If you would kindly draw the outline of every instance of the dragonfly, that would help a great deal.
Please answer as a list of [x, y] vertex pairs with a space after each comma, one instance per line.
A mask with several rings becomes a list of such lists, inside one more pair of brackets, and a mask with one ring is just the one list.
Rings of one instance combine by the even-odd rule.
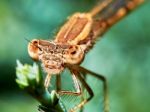
[[[28, 43], [28, 52], [31, 58], [37, 61], [41, 61], [43, 69], [47, 74], [46, 78], [45, 79], [45, 88], [49, 88], [50, 81], [52, 76], [56, 76], [56, 89], [58, 94], [77, 95], [77, 96], [81, 95], [83, 91], [82, 91], [80, 83], [82, 84], [89, 94], [89, 97], [80, 102], [80, 103], [69, 110], [69, 112], [74, 112], [78, 109], [81, 108], [94, 97], [94, 93], [90, 87], [87, 83], [83, 76], [90, 75], [97, 78], [98, 79], [103, 82], [103, 86], [104, 108], [104, 112], [109, 112], [108, 86], [106, 78], [102, 75], [94, 72], [85, 68], [80, 65], [84, 60], [84, 58], [89, 51], [93, 48], [97, 40], [104, 35], [106, 31], [116, 23], [123, 18], [130, 12], [142, 3], [145, 1], [143, 0], [101, 0], [94, 8], [87, 12], [81, 13], [83, 12], [77, 12], [70, 16], [65, 24], [61, 27], [59, 31], [56, 35], [54, 40], [50, 40], [34, 39]], [[67, 90], [62, 90], [61, 87], [61, 74], [66, 68], [70, 71], [76, 91], [75, 92]]]

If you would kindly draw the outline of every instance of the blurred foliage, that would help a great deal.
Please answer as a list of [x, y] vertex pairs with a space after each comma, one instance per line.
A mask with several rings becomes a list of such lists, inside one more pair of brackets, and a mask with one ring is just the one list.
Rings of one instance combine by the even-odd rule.
[[[147, 0], [145, 4], [134, 11], [128, 16], [114, 26], [103, 36], [104, 38], [97, 42], [94, 48], [88, 53], [82, 66], [83, 66], [98, 73], [104, 74], [108, 79], [109, 83], [110, 103], [111, 112], [149, 112], [150, 110], [149, 103], [150, 105], [150, 68], [149, 70], [150, 64], [150, 17], [149, 13], [150, 7], [150, 1]], [[24, 38], [32, 39], [35, 38], [49, 39], [53, 39], [55, 33], [63, 23], [69, 15], [77, 11], [87, 11], [96, 4], [97, 0], [0, 0], [0, 68], [1, 72], [0, 79], [1, 88], [0, 99], [0, 104], [1, 112], [31, 112], [36, 111], [36, 106], [37, 102], [25, 94], [20, 92], [20, 91], [15, 83], [15, 73], [16, 59], [19, 59], [24, 62], [29, 63], [33, 62], [28, 55], [27, 50], [27, 43]], [[96, 109], [98, 107], [92, 106], [97, 104], [97, 100], [92, 99], [92, 103], [87, 104], [86, 112], [97, 112]], [[96, 92], [100, 91], [96, 83], [92, 86]], [[66, 71], [63, 75], [64, 79], [70, 75], [65, 75]], [[88, 78], [89, 83], [95, 79]], [[101, 94], [95, 98], [102, 98]]]
[[43, 76], [41, 71], [41, 67], [39, 67], [35, 62], [32, 67], [32, 65], [24, 64], [24, 65], [18, 60], [17, 60], [16, 77], [17, 75], [16, 81], [19, 87], [23, 90], [24, 90], [38, 101], [40, 102], [39, 108], [37, 108], [41, 111], [46, 112], [65, 112], [67, 111], [64, 106], [58, 95], [55, 90], [53, 90], [49, 92], [48, 89], [46, 89], [44, 85], [44, 81]]

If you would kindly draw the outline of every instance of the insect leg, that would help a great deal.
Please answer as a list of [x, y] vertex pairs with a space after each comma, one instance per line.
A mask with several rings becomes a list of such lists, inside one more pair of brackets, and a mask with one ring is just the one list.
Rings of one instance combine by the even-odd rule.
[[104, 96], [104, 112], [109, 112], [109, 106], [108, 93], [108, 86], [106, 78], [102, 75], [95, 73], [80, 66], [76, 66], [73, 68], [75, 68], [80, 71], [80, 72], [84, 74], [88, 74], [93, 76], [97, 78], [103, 82], [103, 86]]
[[78, 78], [82, 84], [88, 92], [90, 96], [88, 97], [90, 98], [85, 99], [79, 104], [72, 109], [71, 110], [71, 111], [75, 111], [76, 109], [81, 108], [89, 101], [91, 100], [94, 95], [93, 91], [92, 90], [89, 86], [85, 81], [83, 77], [81, 75], [77, 70], [72, 71], [74, 72], [74, 73]]
[[59, 91], [61, 90], [61, 77], [59, 73], [56, 77], [56, 90]]
[[77, 92], [63, 90], [58, 91], [58, 94], [64, 95], [63, 94], [76, 95], [78, 96], [81, 95], [81, 87], [79, 83], [76, 75], [71, 71], [72, 73], [72, 77], [76, 91]]
[[[82, 102], [84, 99], [84, 92], [85, 88], [82, 83], [81, 87], [83, 92], [82, 91], [81, 100]], [[84, 112], [84, 108], [83, 106], [80, 110], [80, 112]], [[81, 74], [84, 79], [85, 81], [86, 79], [86, 75], [83, 75]]]

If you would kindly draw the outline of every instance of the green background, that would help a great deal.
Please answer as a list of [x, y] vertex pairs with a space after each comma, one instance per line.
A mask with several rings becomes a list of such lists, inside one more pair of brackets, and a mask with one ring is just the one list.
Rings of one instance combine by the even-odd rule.
[[[104, 38], [97, 42], [94, 48], [88, 53], [82, 66], [83, 66], [95, 72], [103, 74], [107, 77], [109, 83], [109, 87], [110, 107], [111, 112], [150, 112], [150, 57], [150, 3], [148, 0], [145, 4], [134, 11], [131, 14], [115, 25], [103, 36]], [[32, 64], [33, 62], [28, 55], [27, 50], [27, 41], [24, 39], [27, 38], [31, 40], [35, 38], [49, 39], [49, 38], [53, 39], [55, 33], [63, 23], [69, 15], [77, 11], [87, 11], [96, 4], [97, 0], [0, 0], [0, 112], [37, 112], [37, 107], [38, 103], [32, 98], [25, 93], [20, 90], [15, 82], [15, 75], [16, 59], [18, 59], [24, 63], [28, 63]], [[97, 112], [97, 108], [95, 105], [98, 99], [93, 99], [87, 108], [85, 112]], [[95, 91], [102, 91], [97, 88], [95, 83], [93, 89]], [[87, 80], [90, 83], [95, 80]], [[103, 98], [99, 94], [98, 98]]]

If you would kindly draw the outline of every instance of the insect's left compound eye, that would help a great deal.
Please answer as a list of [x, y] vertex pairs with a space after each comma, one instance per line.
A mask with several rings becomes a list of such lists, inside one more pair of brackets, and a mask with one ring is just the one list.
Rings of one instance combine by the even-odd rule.
[[38, 61], [39, 59], [38, 53], [39, 49], [38, 46], [39, 40], [35, 39], [31, 41], [28, 45], [28, 52], [31, 58], [34, 60]]

